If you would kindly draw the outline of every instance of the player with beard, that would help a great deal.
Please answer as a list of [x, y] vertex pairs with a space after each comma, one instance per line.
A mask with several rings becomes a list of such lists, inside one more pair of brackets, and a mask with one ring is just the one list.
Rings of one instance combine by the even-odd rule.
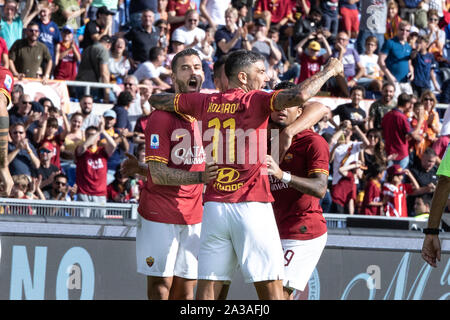
[[[285, 263], [283, 285], [284, 299], [293, 299], [293, 290], [303, 291], [318, 261], [325, 246], [327, 238], [327, 231], [326, 222], [322, 214], [322, 209], [319, 203], [324, 196], [327, 189], [329, 162], [329, 150], [328, 143], [318, 134], [311, 130], [307, 129], [296, 135], [293, 139], [292, 143], [285, 156], [280, 163], [280, 167], [269, 155], [267, 162], [272, 194], [275, 200], [273, 206], [284, 254]], [[282, 130], [295, 121], [303, 113], [301, 108], [294, 106], [280, 111], [276, 111], [271, 114], [272, 126]], [[295, 87], [291, 82], [281, 82], [276, 86], [276, 90]]]
[[[260, 299], [283, 299], [282, 280], [284, 272], [283, 263], [283, 253], [271, 203], [273, 199], [266, 173], [267, 135], [267, 124], [271, 112], [303, 104], [317, 93], [327, 80], [343, 72], [343, 67], [340, 61], [332, 58], [324, 69], [294, 88], [278, 90], [269, 93], [262, 91], [269, 79], [266, 73], [263, 56], [252, 51], [240, 50], [230, 53], [225, 63], [225, 72], [229, 81], [228, 90], [224, 92], [205, 94], [200, 93], [178, 94], [154, 94], [150, 99], [151, 105], [157, 109], [174, 112], [183, 116], [192, 116], [202, 121], [205, 142], [209, 141], [207, 156], [210, 154], [219, 167], [217, 178], [207, 185], [204, 198], [205, 213], [203, 217], [200, 249], [199, 254], [199, 279], [196, 298], [201, 299], [217, 299], [224, 283], [231, 280], [238, 263], [244, 276], [246, 282], [252, 282]], [[322, 118], [322, 113], [318, 119], [307, 118], [303, 123], [304, 129], [309, 128]]]
[[[156, 110], [151, 113], [145, 130], [146, 150], [146, 164], [139, 163], [135, 157], [128, 155], [128, 159], [123, 163], [121, 171], [124, 176], [139, 174], [148, 178], [141, 192], [138, 210], [139, 214], [137, 226], [136, 243], [137, 265], [138, 272], [147, 275], [148, 299], [193, 299], [197, 276], [197, 259], [203, 210], [202, 201], [203, 184], [216, 177], [217, 166], [205, 166], [205, 156], [198, 124], [194, 118]], [[176, 54], [172, 62], [172, 78], [176, 92], [199, 92], [204, 79], [201, 60], [196, 50], [186, 49]]]

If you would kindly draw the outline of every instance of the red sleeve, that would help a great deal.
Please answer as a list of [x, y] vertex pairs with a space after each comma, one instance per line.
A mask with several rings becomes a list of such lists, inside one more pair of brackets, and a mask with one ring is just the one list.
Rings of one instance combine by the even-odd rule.
[[314, 173], [322, 173], [328, 176], [329, 174], [329, 148], [328, 144], [321, 136], [317, 135], [312, 135], [310, 140], [309, 145], [306, 149], [306, 154], [308, 154], [307, 167], [308, 172], [308, 176]]
[[196, 119], [201, 119], [204, 112], [207, 106], [207, 100], [208, 94], [196, 93], [190, 93], [186, 94], [176, 94], [174, 100], [174, 106], [175, 112], [187, 120], [191, 122], [193, 121], [192, 117]]
[[406, 194], [410, 194], [412, 193], [414, 189], [412, 184], [406, 183], [408, 184], [404, 184]]
[[168, 4], [167, 9], [168, 12], [173, 11], [175, 11], [176, 7], [176, 1], [174, 0], [169, 0]]
[[9, 53], [8, 50], [6, 42], [4, 39], [5, 38], [0, 37], [0, 54], [7, 54]]
[[145, 131], [145, 162], [152, 161], [156, 161], [168, 164], [169, 162], [171, 142], [171, 127], [170, 125], [173, 121], [172, 114], [162, 111], [156, 110], [152, 112], [147, 124]]

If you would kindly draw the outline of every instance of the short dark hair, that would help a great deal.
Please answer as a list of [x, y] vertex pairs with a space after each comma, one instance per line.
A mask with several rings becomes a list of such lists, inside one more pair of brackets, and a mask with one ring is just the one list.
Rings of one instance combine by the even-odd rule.
[[361, 91], [363, 95], [364, 98], [365, 96], [365, 88], [363, 86], [359, 85], [357, 85], [353, 86], [350, 90], [350, 95], [355, 91]]
[[229, 55], [223, 55], [215, 61], [213, 65], [213, 77], [216, 78], [219, 76], [219, 72], [218, 71], [221, 67], [225, 65], [226, 60], [228, 56]]
[[433, 156], [437, 156], [437, 155], [434, 149], [430, 147], [428, 147], [424, 150], [423, 155]]
[[258, 61], [266, 61], [263, 55], [257, 52], [250, 51], [246, 50], [237, 50], [230, 53], [225, 63], [225, 74], [229, 79], [234, 76], [239, 72], [249, 67]]
[[112, 39], [109, 35], [105, 35], [103, 36], [98, 40], [101, 42], [103, 42], [111, 44], [112, 43]]
[[67, 179], [66, 180], [67, 182], [65, 183], [67, 183], [69, 179], [68, 180], [68, 176], [63, 173], [58, 173], [60, 174], [55, 175], [53, 181], [56, 181], [56, 179], [61, 178]]
[[155, 46], [156, 47], [152, 47], [149, 52], [149, 60], [151, 61], [155, 61], [162, 52], [164, 52], [164, 48]]
[[274, 90], [288, 89], [296, 87], [296, 85], [292, 82], [285, 80], [275, 85]]
[[178, 59], [182, 58], [182, 57], [195, 55], [196, 56], [201, 60], [201, 59], [197, 50], [190, 48], [189, 48], [181, 51], [176, 54], [175, 55], [172, 60], [171, 64], [171, 68], [173, 72], [176, 71], [176, 70]]
[[92, 125], [88, 127], [85, 129], [86, 134], [88, 131], [95, 130], [97, 132], [101, 131], [100, 130], [99, 127], [95, 126], [96, 125]]
[[406, 104], [407, 103], [411, 102], [412, 98], [412, 96], [411, 95], [404, 92], [399, 95], [397, 99], [397, 105], [400, 106], [405, 106]]
[[132, 94], [128, 91], [122, 91], [119, 95], [117, 99], [117, 103], [115, 103], [119, 106], [126, 106], [128, 105], [134, 100]]

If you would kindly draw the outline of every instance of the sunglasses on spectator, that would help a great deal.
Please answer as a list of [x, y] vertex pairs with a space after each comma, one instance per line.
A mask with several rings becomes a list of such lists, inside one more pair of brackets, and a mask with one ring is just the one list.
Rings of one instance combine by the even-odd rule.
[[40, 29], [27, 29], [27, 31], [37, 33], [41, 32], [38, 30]]
[[125, 87], [130, 86], [136, 85], [132, 83], [124, 83], [124, 85]]
[[422, 100], [427, 101], [434, 101], [434, 99], [430, 98], [425, 98]]
[[32, 102], [33, 101], [22, 101], [23, 104], [30, 104], [31, 106]]
[[55, 184], [58, 185], [64, 186], [67, 184], [65, 182], [57, 181], [55, 181]]
[[405, 32], [410, 32], [410, 29], [402, 29], [404, 28], [400, 29], [400, 31]]
[[439, 19], [437, 18], [431, 18], [427, 21], [439, 21]]

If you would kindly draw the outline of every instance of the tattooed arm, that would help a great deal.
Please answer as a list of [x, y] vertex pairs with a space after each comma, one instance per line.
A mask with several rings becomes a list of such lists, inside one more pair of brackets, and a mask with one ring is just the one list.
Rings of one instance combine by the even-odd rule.
[[169, 168], [166, 164], [160, 162], [154, 161], [149, 161], [148, 164], [151, 176], [154, 183], [160, 185], [169, 185], [173, 186], [184, 185], [199, 184], [208, 183], [217, 177], [217, 171], [218, 167], [214, 164], [207, 164], [205, 170], [206, 171], [196, 171], [192, 172], [173, 168]]
[[329, 62], [325, 66], [323, 70], [310, 77], [294, 88], [281, 90], [276, 96], [274, 100], [274, 108], [277, 110], [283, 110], [283, 109], [295, 106], [299, 106], [303, 104], [319, 92], [323, 85], [331, 78], [343, 73], [343, 63], [335, 58], [330, 58]]
[[150, 105], [156, 109], [165, 111], [174, 112], [174, 102], [175, 94], [159, 93], [161, 94], [152, 94], [149, 100]]
[[13, 185], [13, 181], [8, 167], [8, 142], [9, 120], [9, 116], [7, 110], [8, 100], [4, 94], [0, 94], [0, 182], [3, 183], [1, 195], [4, 196], [9, 196]]

